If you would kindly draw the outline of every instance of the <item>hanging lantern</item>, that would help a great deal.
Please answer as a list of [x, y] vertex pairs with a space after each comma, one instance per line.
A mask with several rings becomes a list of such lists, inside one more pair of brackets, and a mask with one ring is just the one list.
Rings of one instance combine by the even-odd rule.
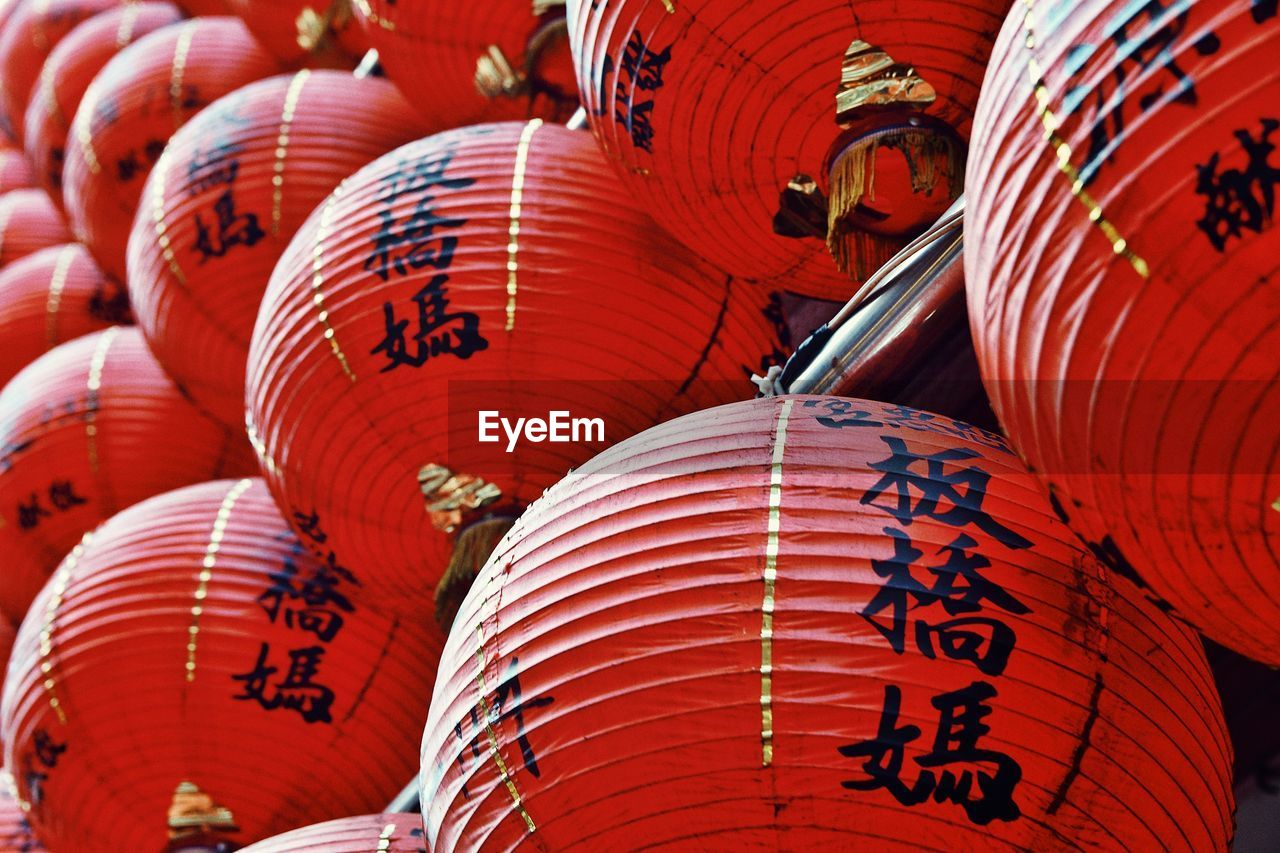
[[0, 349], [0, 387], [41, 354], [59, 344], [114, 325], [133, 323], [126, 290], [101, 272], [83, 245], [75, 242], [42, 249], [0, 269], [0, 339], [5, 343]]
[[62, 216], [48, 195], [42, 189], [15, 189], [0, 196], [0, 269], [12, 262], [47, 247], [68, 242], [72, 239]]
[[191, 17], [204, 16], [216, 16], [228, 14], [227, 3], [223, 0], [177, 0], [177, 4]]
[[78, 26], [53, 49], [44, 65], [27, 107], [25, 123], [25, 150], [35, 167], [42, 185], [59, 204], [62, 197], [62, 170], [69, 125], [89, 84], [110, 58], [132, 42], [148, 33], [181, 19], [181, 13], [173, 4], [162, 2], [138, 2], [125, 5], [103, 12]]
[[8, 766], [15, 768], [18, 792], [40, 837], [54, 850], [80, 850], [74, 839], [92, 837], [100, 850], [157, 851], [170, 842], [192, 846], [195, 839], [243, 844], [336, 814], [361, 814], [386, 803], [415, 771], [411, 732], [424, 716], [442, 640], [426, 620], [400, 619], [360, 600], [363, 579], [332, 560], [314, 559], [293, 535], [259, 479], [204, 483], [155, 497], [113, 517], [73, 549], [40, 595], [19, 632], [5, 685], [2, 720]]
[[0, 552], [6, 555], [5, 570], [0, 576], [0, 611], [19, 620], [45, 579], [83, 533], [121, 509], [153, 495], [194, 482], [253, 470], [253, 460], [241, 432], [228, 430], [201, 414], [168, 379], [135, 328], [113, 327], [58, 346], [22, 370], [0, 393]]
[[0, 195], [14, 189], [34, 187], [36, 179], [29, 162], [21, 149], [0, 143]]
[[31, 0], [16, 7], [0, 34], [0, 111], [4, 112], [13, 138], [18, 141], [24, 140], [24, 117], [44, 62], [58, 43], [82, 22], [119, 4], [120, 0]]
[[371, 851], [389, 851], [393, 853], [427, 853], [421, 814], [378, 814], [339, 819], [301, 828], [248, 846], [240, 853], [367, 853]]
[[367, 40], [354, 18], [350, 0], [225, 0], [227, 11], [240, 16], [257, 39], [274, 55], [287, 64], [305, 62], [313, 66], [318, 62], [335, 67], [352, 68], [357, 60], [368, 48]]
[[[267, 478], [283, 508], [324, 516], [330, 542], [341, 558], [374, 574], [403, 601], [406, 590], [430, 589], [444, 568], [442, 531], [465, 530], [445, 586], [465, 591], [465, 583], [512, 517], [567, 471], [607, 445], [678, 414], [750, 395], [749, 376], [783, 354], [772, 323], [782, 321], [768, 295], [714, 270], [673, 242], [627, 196], [588, 135], [537, 121], [479, 126], [446, 133], [399, 148], [345, 180], [300, 229], [273, 273], [254, 331], [247, 376], [250, 431]], [[526, 419], [531, 437], [512, 441], [497, 418]]]
[[392, 84], [375, 78], [357, 79], [347, 72], [306, 71], [254, 83], [218, 101], [177, 132], [150, 177], [131, 238], [129, 263], [130, 285], [143, 330], [162, 364], [200, 406], [234, 428], [244, 429], [245, 364], [258, 307], [275, 263], [305, 218], [343, 178], [380, 155], [429, 132]]
[[570, 1], [569, 26], [580, 90], [594, 131], [632, 193], [664, 226], [695, 251], [730, 272], [814, 296], [845, 301], [863, 280], [943, 213], [961, 189], [965, 141], [993, 38], [1010, 3], [1006, 0], [928, 0], [905, 9], [895, 0], [859, 0], [856, 7], [811, 1], [775, 4], [701, 0], [654, 3], [638, 0]]
[[[3, 784], [0, 784], [0, 849], [8, 851], [22, 851], [28, 853], [46, 850], [35, 836], [25, 813], [21, 808], [13, 793], [13, 780], [8, 770], [0, 771], [3, 776]], [[7, 627], [2, 630], [13, 630]]]
[[1195, 2], [1176, 7], [1091, 0], [1064, 17], [1034, 5], [1010, 18], [1002, 32], [976, 121], [966, 268], [974, 340], [993, 406], [1013, 443], [1048, 485], [1059, 512], [1112, 569], [1143, 579], [1168, 606], [1215, 641], [1274, 666], [1280, 663], [1280, 388], [1276, 385], [1275, 354], [1280, 351], [1280, 235], [1270, 216], [1279, 167], [1280, 121], [1274, 117], [1280, 82], [1273, 60], [1280, 45], [1280, 17], [1265, 4]]
[[556, 0], [480, 0], [463, 4], [450, 0], [353, 0], [370, 46], [376, 49], [387, 76], [403, 90], [410, 101], [434, 124], [447, 127], [490, 121], [535, 117], [564, 122], [579, 104], [566, 34], [563, 3]]
[[125, 246], [145, 179], [172, 134], [199, 111], [226, 93], [280, 70], [277, 62], [258, 45], [238, 17], [205, 17], [162, 28], [136, 41], [112, 58], [89, 86], [77, 111], [69, 134], [63, 176], [65, 205], [74, 231], [90, 248], [106, 273], [125, 281]]
[[795, 396], [755, 400], [686, 416], [617, 445], [567, 476], [519, 520], [475, 581], [446, 643], [423, 745], [422, 804], [430, 846], [436, 850], [685, 847], [692, 849], [984, 849], [1102, 848], [1226, 850], [1232, 829], [1231, 750], [1199, 640], [1086, 553], [1037, 492], [1035, 482], [998, 435], [924, 411], [848, 398]]

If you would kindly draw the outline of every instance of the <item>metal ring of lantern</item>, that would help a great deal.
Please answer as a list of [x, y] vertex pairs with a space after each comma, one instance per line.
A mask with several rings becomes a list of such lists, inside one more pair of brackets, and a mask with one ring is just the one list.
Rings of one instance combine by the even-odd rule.
[[318, 64], [350, 69], [369, 48], [361, 27], [356, 22], [350, 0], [225, 0], [226, 11], [241, 17], [251, 31], [264, 47], [283, 62], [293, 64], [304, 63], [313, 68]]
[[73, 240], [61, 213], [45, 191], [37, 188], [20, 188], [4, 193], [0, 198], [0, 269], [17, 260], [44, 248], [69, 242]]
[[387, 851], [391, 853], [427, 853], [421, 814], [377, 814], [338, 819], [300, 828], [256, 843], [242, 849], [241, 853], [366, 853], [370, 851]]

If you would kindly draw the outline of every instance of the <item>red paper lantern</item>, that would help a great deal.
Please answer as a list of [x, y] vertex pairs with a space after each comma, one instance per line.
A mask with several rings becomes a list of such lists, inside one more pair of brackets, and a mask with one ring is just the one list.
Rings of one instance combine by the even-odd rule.
[[62, 216], [49, 196], [43, 190], [31, 188], [13, 190], [0, 196], [0, 269], [12, 262], [47, 247], [68, 242], [72, 239]]
[[1090, 0], [1063, 17], [1035, 6], [1012, 17], [1002, 32], [975, 124], [965, 266], [974, 339], [994, 408], [1016, 447], [1046, 482], [1062, 515], [1116, 571], [1139, 575], [1179, 614], [1214, 640], [1272, 665], [1280, 664], [1280, 389], [1274, 359], [1280, 347], [1280, 235], [1269, 216], [1280, 163], [1278, 127], [1280, 20], [1268, 5], [1190, 3], [1177, 8]]
[[815, 2], [745, 5], [727, 0], [660, 3], [637, 0], [569, 1], [570, 38], [580, 87], [593, 129], [632, 193], [664, 226], [694, 250], [732, 273], [823, 298], [846, 300], [861, 281], [940, 215], [960, 190], [964, 146], [992, 40], [1010, 3], [1005, 0], [928, 0], [905, 9], [897, 0], [859, 0], [855, 11], [846, 4]]
[[25, 150], [35, 165], [42, 185], [61, 203], [62, 193], [62, 170], [69, 125], [91, 81], [113, 55], [143, 35], [181, 19], [181, 13], [173, 4], [162, 2], [142, 2], [129, 4], [100, 13], [77, 27], [50, 52], [27, 106], [25, 124]]
[[159, 493], [191, 483], [252, 470], [254, 464], [242, 432], [228, 430], [203, 415], [178, 392], [149, 351], [139, 330], [126, 327], [114, 327], [58, 346], [23, 369], [0, 393], [0, 553], [6, 554], [5, 572], [0, 577], [0, 611], [19, 620], [51, 571], [85, 532], [121, 509]]
[[125, 280], [125, 246], [145, 179], [172, 134], [200, 110], [224, 94], [280, 70], [275, 60], [255, 41], [238, 17], [205, 17], [170, 26], [148, 34], [114, 56], [89, 86], [76, 114], [68, 140], [63, 177], [66, 208], [73, 227], [82, 242], [87, 243], [104, 270], [121, 281]]
[[358, 79], [346, 72], [306, 71], [254, 83], [218, 101], [177, 132], [150, 177], [130, 241], [130, 285], [143, 330], [162, 364], [196, 403], [229, 425], [244, 428], [245, 364], [258, 307], [276, 261], [307, 216], [343, 178], [380, 155], [429, 132], [392, 84], [375, 78]]
[[6, 116], [14, 139], [23, 140], [26, 109], [46, 58], [58, 43], [83, 21], [118, 4], [121, 0], [30, 0], [16, 7], [0, 34], [0, 108]]
[[227, 10], [243, 18], [250, 30], [269, 51], [283, 61], [289, 63], [307, 62], [312, 65], [319, 62], [337, 67], [352, 67], [358, 57], [368, 49], [367, 39], [355, 20], [349, 0], [224, 0]]
[[367, 853], [371, 851], [389, 851], [393, 853], [427, 853], [421, 814], [378, 814], [339, 819], [297, 829], [243, 848], [242, 853]]
[[126, 290], [101, 272], [83, 245], [69, 243], [43, 249], [8, 265], [0, 273], [0, 338], [5, 344], [0, 350], [0, 387], [41, 354], [59, 344], [113, 325], [133, 323]]
[[34, 187], [36, 180], [34, 173], [26, 156], [20, 148], [0, 144], [0, 193], [6, 193], [14, 189]]
[[573, 84], [572, 60], [567, 47], [562, 5], [538, 0], [486, 0], [462, 3], [445, 0], [359, 0], [353, 3], [371, 47], [376, 48], [387, 74], [431, 123], [447, 127], [490, 121], [536, 117], [562, 122], [573, 113], [579, 100]]
[[177, 0], [179, 6], [189, 15], [193, 17], [200, 16], [213, 16], [226, 15], [228, 11], [225, 0]]
[[388, 615], [358, 599], [362, 580], [340, 565], [312, 558], [289, 530], [260, 479], [204, 483], [156, 497], [116, 515], [74, 548], [39, 597], [19, 633], [5, 686], [2, 719], [8, 765], [31, 770], [17, 774], [18, 791], [40, 836], [55, 850], [85, 849], [74, 840], [93, 837], [95, 850], [161, 851], [169, 840], [205, 838], [243, 844], [335, 814], [364, 813], [388, 801], [415, 771], [411, 733], [424, 715], [442, 640], [426, 622]]
[[[35, 836], [25, 814], [12, 792], [13, 782], [11, 774], [5, 769], [4, 785], [0, 785], [0, 849], [8, 851], [42, 851], [46, 849]], [[7, 627], [2, 630], [13, 630]]]
[[[679, 413], [751, 395], [747, 377], [778, 349], [767, 295], [707, 266], [668, 237], [625, 194], [589, 135], [536, 121], [481, 126], [445, 133], [402, 147], [349, 177], [300, 229], [273, 273], [254, 332], [247, 376], [251, 436], [281, 507], [324, 516], [331, 545], [343, 559], [367, 571], [403, 600], [407, 590], [429, 591], [444, 567], [441, 537], [428, 521], [447, 531], [489, 512], [511, 516], [567, 472], [605, 446]], [[526, 440], [513, 455], [505, 438], [478, 443], [478, 418], [482, 412], [546, 420], [554, 410], [603, 423], [562, 430], [569, 442]]]
[[1158, 611], [1132, 586], [1089, 557], [1039, 494], [1035, 482], [998, 435], [922, 411], [847, 398], [794, 396], [739, 403], [681, 418], [615, 446], [565, 478], [520, 519], [476, 580], [446, 645], [423, 745], [422, 794], [428, 837], [434, 850], [539, 848], [838, 849], [970, 850], [1067, 848], [1225, 850], [1232, 832], [1231, 751], [1205, 656], [1194, 634]]

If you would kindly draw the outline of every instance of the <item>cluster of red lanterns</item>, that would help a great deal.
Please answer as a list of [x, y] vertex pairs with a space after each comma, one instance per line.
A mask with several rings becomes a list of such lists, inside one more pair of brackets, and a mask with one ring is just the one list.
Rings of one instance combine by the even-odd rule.
[[0, 656], [0, 846], [10, 850], [313, 853], [527, 849], [1229, 849], [1242, 781], [1278, 757], [1251, 682], [1280, 661], [1279, 274], [1274, 198], [1280, 190], [1280, 16], [1271, 2], [886, 2], [642, 0], [0, 0]]

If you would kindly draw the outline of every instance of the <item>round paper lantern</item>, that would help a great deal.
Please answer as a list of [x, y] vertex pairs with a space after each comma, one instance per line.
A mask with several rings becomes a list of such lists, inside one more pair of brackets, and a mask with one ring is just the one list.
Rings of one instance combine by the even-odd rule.
[[206, 17], [160, 28], [116, 54], [91, 83], [72, 122], [63, 174], [64, 199], [70, 221], [79, 238], [88, 245], [104, 270], [121, 281], [125, 280], [125, 254], [129, 231], [146, 177], [172, 134], [206, 105], [241, 86], [279, 70], [278, 64], [253, 38], [238, 17]]
[[13, 189], [35, 187], [36, 177], [26, 156], [20, 148], [0, 144], [0, 193], [6, 193]]
[[427, 853], [421, 814], [376, 814], [340, 819], [297, 829], [243, 848], [242, 853], [367, 853], [371, 851], [390, 851], [394, 853]]
[[150, 177], [130, 240], [129, 283], [145, 335], [163, 366], [199, 405], [229, 425], [243, 429], [245, 364], [258, 307], [276, 261], [307, 216], [343, 178], [380, 155], [429, 132], [392, 84], [375, 78], [357, 79], [347, 72], [303, 70], [293, 77], [279, 76], [247, 86], [218, 101], [177, 132]]
[[35, 166], [42, 185], [60, 202], [62, 197], [62, 171], [69, 125], [92, 79], [115, 54], [135, 40], [159, 28], [180, 20], [182, 15], [173, 4], [162, 2], [138, 2], [125, 5], [104, 12], [79, 25], [53, 49], [43, 67], [27, 108], [25, 123], [25, 149]]
[[28, 0], [17, 7], [5, 24], [0, 39], [0, 108], [6, 115], [16, 140], [24, 140], [24, 119], [29, 101], [45, 60], [60, 41], [83, 21], [118, 4], [121, 0]]
[[540, 0], [484, 0], [462, 4], [447, 0], [359, 0], [353, 3], [371, 47], [376, 48], [386, 73], [429, 120], [445, 127], [489, 121], [535, 117], [563, 122], [574, 112], [578, 103], [561, 4]]
[[[509, 520], [572, 467], [605, 446], [677, 414], [751, 395], [748, 379], [778, 347], [768, 295], [712, 269], [671, 240], [627, 197], [589, 135], [538, 121], [486, 125], [445, 133], [397, 149], [346, 179], [301, 228], [273, 273], [254, 331], [247, 376], [251, 439], [258, 445], [262, 467], [282, 507], [324, 515], [331, 544], [341, 558], [374, 574], [403, 600], [407, 589], [429, 592], [444, 568], [442, 530], [467, 527], [474, 540], [460, 550], [459, 572], [496, 540], [494, 525], [470, 525], [488, 514]], [[511, 445], [497, 418], [544, 420], [543, 433]], [[549, 427], [553, 411], [562, 413], [559, 429]]]
[[1280, 71], [1272, 60], [1280, 46], [1280, 18], [1266, 5], [1192, 3], [1176, 9], [1091, 0], [1064, 17], [1037, 9], [1012, 17], [1001, 34], [975, 125], [966, 267], [972, 331], [993, 406], [1013, 443], [1050, 488], [1060, 513], [1115, 570], [1141, 577], [1166, 604], [1215, 641], [1273, 665], [1280, 664], [1280, 399], [1275, 363], [1280, 341], [1280, 236], [1270, 214], [1278, 175]]
[[161, 851], [167, 842], [205, 838], [242, 844], [337, 814], [363, 814], [386, 803], [414, 773], [413, 729], [423, 719], [442, 640], [426, 620], [399, 619], [359, 600], [363, 579], [336, 562], [312, 558], [290, 531], [260, 479], [204, 483], [156, 497], [114, 516], [74, 548], [42, 592], [19, 632], [5, 685], [2, 720], [9, 766], [30, 769], [16, 774], [18, 791], [40, 836], [53, 850], [80, 850], [74, 839], [94, 837], [97, 850]]
[[660, 223], [697, 252], [733, 274], [781, 284], [797, 292], [844, 301], [862, 280], [941, 214], [961, 189], [964, 146], [992, 40], [1010, 4], [1007, 0], [930, 0], [905, 8], [895, 0], [859, 0], [857, 6], [820, 0], [777, 4], [700, 0], [653, 3], [642, 0], [569, 1], [569, 26], [580, 90], [593, 129], [632, 193]]
[[250, 30], [271, 53], [287, 63], [307, 62], [313, 65], [317, 62], [350, 68], [368, 47], [366, 38], [355, 20], [349, 0], [224, 0], [227, 10], [243, 18]]
[[28, 188], [13, 190], [0, 196], [0, 268], [43, 248], [68, 242], [72, 239], [62, 216], [47, 193], [40, 189]]
[[126, 290], [101, 272], [83, 245], [69, 243], [43, 249], [0, 269], [0, 339], [5, 343], [0, 349], [0, 387], [41, 354], [61, 343], [115, 325], [133, 323]]
[[0, 848], [9, 851], [45, 851], [44, 847], [35, 836], [25, 813], [21, 808], [13, 793], [14, 782], [8, 770], [0, 771], [4, 775], [3, 784], [0, 784]]
[[152, 356], [139, 330], [127, 327], [113, 327], [58, 346], [25, 368], [0, 393], [0, 553], [5, 554], [5, 569], [0, 578], [0, 611], [19, 619], [52, 570], [85, 532], [121, 509], [162, 492], [215, 477], [239, 474], [252, 470], [254, 461], [241, 431], [230, 431], [203, 415], [181, 395]]
[[591, 848], [984, 850], [1062, 848], [1225, 850], [1231, 834], [1230, 748], [1208, 666], [1195, 635], [1151, 606], [1137, 589], [1090, 557], [1039, 494], [1035, 483], [1000, 436], [923, 411], [848, 398], [793, 396], [724, 406], [669, 422], [606, 451], [556, 485], [519, 520], [476, 580], [446, 644], [423, 745], [422, 802], [431, 849]]

